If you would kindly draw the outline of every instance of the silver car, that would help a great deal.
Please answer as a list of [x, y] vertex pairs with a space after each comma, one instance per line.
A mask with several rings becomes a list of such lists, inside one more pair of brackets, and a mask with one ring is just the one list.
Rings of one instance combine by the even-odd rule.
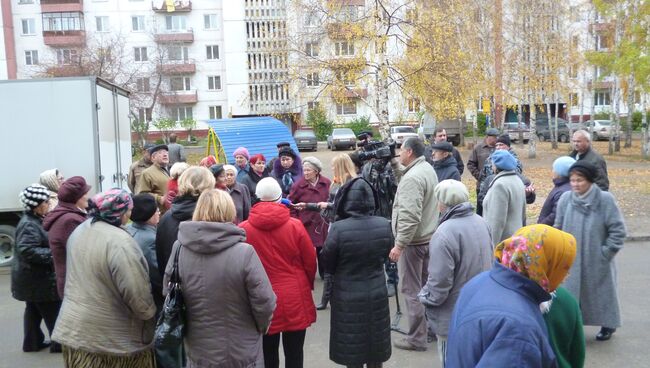
[[585, 123], [587, 129], [592, 128], [592, 140], [596, 141], [601, 140], [608, 140], [610, 136], [612, 126], [610, 120], [590, 120]]
[[316, 151], [317, 149], [317, 139], [314, 132], [311, 130], [296, 130], [294, 134], [294, 139], [299, 150], [301, 151], [305, 150], [309, 150]]
[[349, 128], [337, 128], [333, 130], [332, 134], [327, 137], [327, 147], [333, 151], [341, 148], [350, 149], [354, 149], [356, 145], [356, 136], [353, 131]]

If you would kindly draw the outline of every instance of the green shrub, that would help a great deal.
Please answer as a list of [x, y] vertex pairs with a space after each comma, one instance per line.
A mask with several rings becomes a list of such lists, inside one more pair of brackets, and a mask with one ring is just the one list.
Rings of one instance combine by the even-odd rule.
[[363, 116], [354, 119], [342, 126], [349, 128], [358, 136], [362, 131], [370, 131], [373, 129], [370, 125], [370, 117], [368, 116]]
[[[643, 115], [641, 111], [637, 111], [633, 113], [632, 118], [632, 124], [633, 130], [641, 130], [642, 126], [642, 115]], [[646, 124], [650, 119], [650, 111], [649, 111], [646, 116]]]
[[312, 128], [318, 140], [321, 141], [326, 140], [327, 136], [330, 135], [333, 129], [333, 122], [327, 118], [326, 112], [320, 107], [316, 108], [311, 110], [310, 109], [307, 115], [306, 124]]
[[[486, 128], [486, 118], [485, 114], [482, 113], [478, 113], [477, 118], [477, 135], [481, 136], [485, 134]], [[465, 136], [467, 137], [471, 137], [473, 132], [473, 123], [472, 121], [468, 121], [468, 123], [466, 127]]]

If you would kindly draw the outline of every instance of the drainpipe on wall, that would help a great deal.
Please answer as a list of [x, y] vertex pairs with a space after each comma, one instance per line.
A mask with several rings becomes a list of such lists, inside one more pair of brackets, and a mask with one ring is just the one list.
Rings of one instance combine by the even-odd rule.
[[11, 0], [1, 0], [0, 7], [3, 23], [3, 29], [5, 52], [7, 63], [7, 71], [8, 79], [17, 79], [17, 71], [16, 54], [14, 32], [13, 17], [11, 4]]

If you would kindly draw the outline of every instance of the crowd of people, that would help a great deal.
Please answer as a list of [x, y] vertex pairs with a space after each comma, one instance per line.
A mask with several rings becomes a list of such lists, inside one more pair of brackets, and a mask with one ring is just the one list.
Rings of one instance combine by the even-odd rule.
[[[203, 158], [197, 166], [188, 164], [181, 145], [147, 145], [140, 160], [132, 164], [128, 181], [129, 190], [113, 188], [89, 197], [91, 186], [79, 175], [67, 179], [56, 169], [48, 170], [18, 195], [26, 210], [16, 230], [16, 259], [12, 271], [12, 296], [25, 303], [23, 351], [62, 352], [66, 367], [156, 367], [156, 353], [152, 346], [154, 327], [162, 311], [172, 272], [177, 265], [186, 309], [185, 357], [188, 367], [280, 367], [280, 341], [286, 368], [305, 367], [304, 342], [310, 326], [316, 321], [318, 311], [330, 307], [329, 357], [334, 363], [349, 367], [379, 367], [391, 358], [392, 348], [424, 352], [435, 339], [442, 367], [497, 366], [581, 367], [584, 363], [585, 341], [582, 324], [602, 327], [595, 339], [608, 341], [621, 324], [617, 290], [615, 256], [621, 250], [626, 235], [623, 217], [609, 189], [605, 159], [592, 149], [589, 133], [577, 130], [572, 139], [575, 151], [552, 162], [553, 188], [546, 198], [536, 225], [526, 225], [526, 205], [536, 201], [536, 191], [507, 137], [490, 128], [483, 143], [473, 148], [466, 168], [477, 181], [477, 206], [472, 206], [468, 189], [460, 180], [465, 167], [459, 152], [447, 140], [445, 129], [438, 129], [430, 145], [414, 137], [404, 142], [398, 155], [382, 162], [378, 157], [362, 161], [357, 154], [339, 154], [331, 161], [332, 179], [325, 177], [323, 163], [314, 156], [302, 157], [285, 142], [278, 143], [278, 155], [270, 160], [241, 146], [233, 154], [234, 165], [221, 164], [213, 155]], [[399, 281], [409, 323], [404, 338], [392, 340], [389, 299]], [[377, 178], [395, 178], [396, 191], [378, 189]], [[317, 275], [324, 281], [319, 304], [312, 296]], [[39, 326], [45, 321], [50, 343]], [[393, 274], [396, 262], [400, 278]]]

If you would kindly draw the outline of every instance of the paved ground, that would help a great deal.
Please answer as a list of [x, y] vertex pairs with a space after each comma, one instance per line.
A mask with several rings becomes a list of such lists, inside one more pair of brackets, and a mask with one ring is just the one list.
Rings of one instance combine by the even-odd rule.
[[[647, 261], [650, 257], [650, 242], [631, 242], [626, 245], [617, 258], [619, 269], [619, 288], [624, 325], [609, 342], [597, 342], [594, 337], [598, 329], [594, 327], [585, 328], [587, 340], [587, 358], [586, 367], [647, 367], [650, 360], [650, 349], [647, 348], [650, 337], [650, 316], [647, 312], [650, 304], [650, 295], [647, 286], [650, 282], [650, 273], [648, 273]], [[63, 367], [61, 355], [50, 354], [47, 350], [37, 353], [22, 353], [20, 349], [22, 336], [22, 318], [23, 304], [14, 300], [10, 293], [10, 276], [5, 274], [0, 276], [0, 324], [4, 332], [0, 333], [0, 368], [16, 367], [43, 368], [56, 368]], [[305, 346], [305, 368], [324, 368], [337, 366], [328, 359], [329, 310], [318, 312], [318, 322], [308, 330]], [[391, 368], [439, 367], [435, 344], [426, 352], [406, 352], [394, 349], [392, 357], [384, 367]], [[322, 282], [317, 280], [314, 296], [316, 301], [320, 296]], [[401, 336], [393, 332], [393, 339]], [[391, 308], [395, 311], [393, 297]]]

